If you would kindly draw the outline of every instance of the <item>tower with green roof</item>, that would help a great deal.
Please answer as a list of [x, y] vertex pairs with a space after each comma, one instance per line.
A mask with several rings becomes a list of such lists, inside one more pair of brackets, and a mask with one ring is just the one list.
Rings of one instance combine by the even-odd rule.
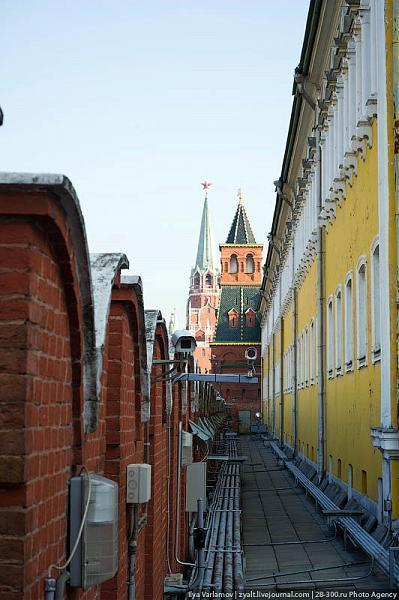
[[207, 191], [211, 184], [204, 181], [203, 186], [205, 195], [195, 264], [191, 271], [189, 294], [187, 306], [187, 327], [195, 336], [197, 343], [197, 348], [195, 352], [195, 357], [200, 368], [203, 373], [210, 371], [211, 367], [210, 343], [214, 336], [219, 298], [219, 274], [218, 263], [215, 252], [209, 211]]
[[[225, 243], [220, 244], [221, 258], [221, 274], [220, 278], [221, 288], [220, 300], [214, 340], [211, 344], [212, 358], [212, 371], [224, 374], [246, 372], [245, 350], [250, 346], [256, 347], [260, 358], [261, 331], [259, 319], [256, 310], [259, 298], [262, 279], [262, 256], [263, 244], [257, 243], [245, 209], [242, 191], [238, 191], [238, 204]], [[232, 405], [233, 426], [238, 429], [240, 411], [249, 412], [251, 420], [255, 420], [254, 414], [260, 410], [260, 385], [221, 384], [221, 393], [225, 400]]]

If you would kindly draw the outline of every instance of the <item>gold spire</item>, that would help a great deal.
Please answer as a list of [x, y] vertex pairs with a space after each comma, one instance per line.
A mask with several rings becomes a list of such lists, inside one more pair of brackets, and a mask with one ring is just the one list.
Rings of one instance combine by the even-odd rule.
[[241, 205], [242, 206], [244, 201], [241, 185], [238, 189], [237, 194], [239, 201], [239, 205]]

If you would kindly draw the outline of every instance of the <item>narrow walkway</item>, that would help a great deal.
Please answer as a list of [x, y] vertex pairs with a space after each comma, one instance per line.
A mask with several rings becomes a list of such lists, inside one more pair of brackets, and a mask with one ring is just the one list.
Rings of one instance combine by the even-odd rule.
[[[320, 589], [349, 590], [389, 590], [388, 579], [379, 569], [374, 568], [373, 573], [361, 579], [338, 583], [338, 579], [365, 575], [370, 572], [371, 563], [367, 556], [349, 542], [345, 551], [343, 537], [339, 534], [334, 540], [334, 529], [327, 526], [326, 518], [316, 511], [314, 502], [308, 498], [301, 487], [295, 487], [295, 482], [287, 470], [278, 463], [271, 450], [263, 445], [260, 439], [250, 435], [240, 437], [240, 453], [249, 457], [242, 467], [242, 522], [246, 591], [262, 591], [285, 590], [296, 589], [315, 590]], [[277, 572], [292, 573], [283, 577], [272, 577]], [[296, 541], [298, 544], [277, 545], [287, 541]], [[307, 540], [317, 540], [317, 543], [303, 543]], [[321, 584], [315, 580], [325, 580]]]

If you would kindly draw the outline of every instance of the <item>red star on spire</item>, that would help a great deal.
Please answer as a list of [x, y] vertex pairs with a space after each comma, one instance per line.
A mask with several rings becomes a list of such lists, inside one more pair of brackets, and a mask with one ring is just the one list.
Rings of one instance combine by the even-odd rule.
[[205, 181], [201, 183], [201, 184], [203, 188], [203, 190], [208, 190], [212, 184], [212, 183], [205, 180]]

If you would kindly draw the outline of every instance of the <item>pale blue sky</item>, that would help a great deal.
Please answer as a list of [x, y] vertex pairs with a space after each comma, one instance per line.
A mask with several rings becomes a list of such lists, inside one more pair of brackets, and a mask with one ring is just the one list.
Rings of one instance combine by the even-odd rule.
[[143, 278], [146, 308], [160, 308], [167, 319], [173, 306], [178, 306], [179, 324], [183, 326], [190, 271], [195, 259], [203, 200], [200, 182], [206, 178], [214, 183], [208, 198], [216, 243], [225, 240], [236, 206], [236, 190], [242, 185], [247, 211], [258, 242], [264, 242], [271, 223], [275, 198], [273, 180], [279, 177], [292, 103], [292, 75], [300, 57], [309, 0], [115, 0], [2, 0], [0, 103], [6, 118], [0, 133], [0, 166], [1, 170], [65, 173], [72, 181], [80, 198], [91, 252], [124, 251], [130, 260], [131, 272]]

